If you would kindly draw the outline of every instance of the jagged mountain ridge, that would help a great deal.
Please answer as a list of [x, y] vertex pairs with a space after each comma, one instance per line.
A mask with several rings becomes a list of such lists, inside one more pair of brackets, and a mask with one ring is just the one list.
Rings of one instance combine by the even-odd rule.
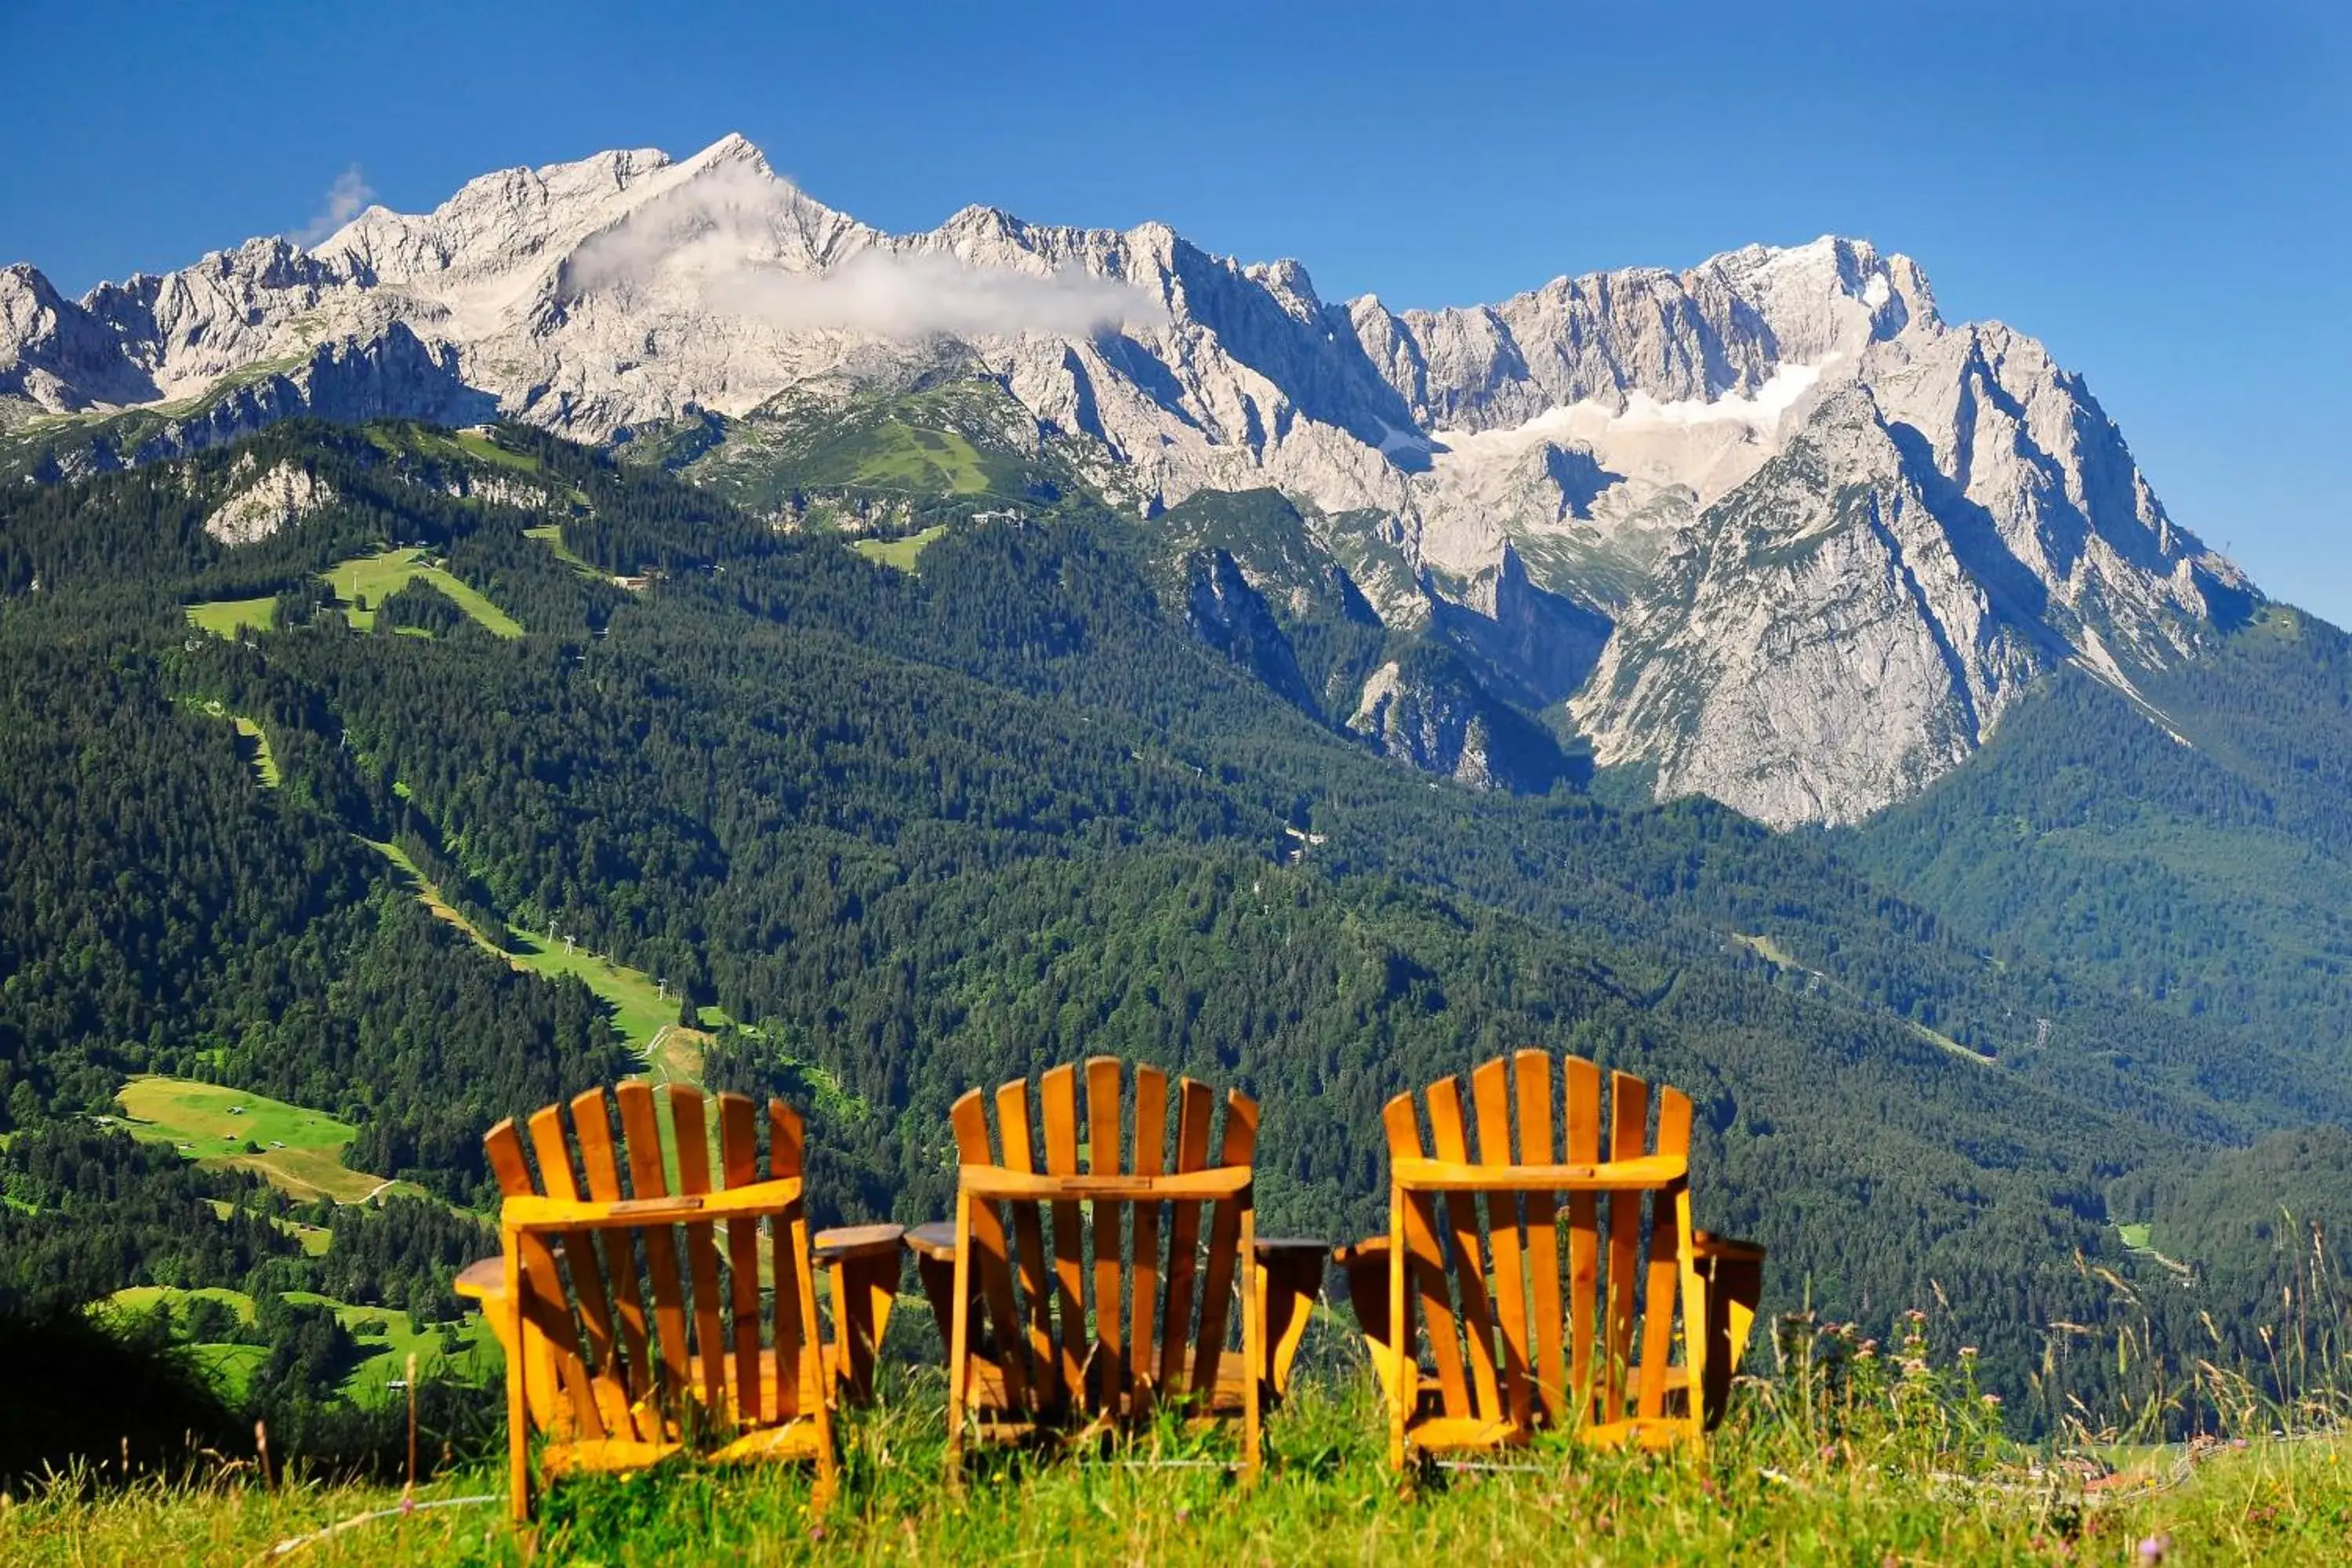
[[[1448, 631], [1481, 692], [1383, 691], [1384, 712], [1466, 713], [1492, 694], [1588, 736], [1599, 762], [1652, 769], [1658, 794], [1706, 793], [1776, 825], [1861, 818], [1965, 761], [2037, 674], [2071, 661], [2130, 691], [2134, 674], [2180, 658], [2252, 600], [2242, 576], [2169, 520], [2089, 391], [2031, 340], [1997, 325], [1947, 327], [1918, 267], [1854, 239], [1733, 251], [1681, 272], [1640, 268], [1560, 280], [1492, 306], [1397, 311], [1372, 297], [1327, 303], [1297, 262], [1245, 265], [1205, 253], [1158, 223], [1123, 232], [1034, 225], [977, 206], [923, 234], [890, 236], [828, 208], [773, 174], [757, 148], [733, 136], [685, 161], [641, 151], [480, 177], [426, 216], [371, 208], [313, 249], [270, 238], [65, 300], [29, 266], [0, 271], [0, 421], [55, 474], [205, 445], [288, 413], [513, 418], [594, 440], [710, 413], [742, 416], [796, 388], [823, 398], [953, 355], [998, 383], [1097, 489], [1149, 514], [1203, 490], [1275, 486], [1312, 512], [1335, 560], [1375, 551], [1402, 563], [1358, 584], [1385, 623]], [[1398, 754], [1459, 760], [1465, 722], [1442, 719]], [[124, 450], [86, 434], [115, 410], [137, 410]]]

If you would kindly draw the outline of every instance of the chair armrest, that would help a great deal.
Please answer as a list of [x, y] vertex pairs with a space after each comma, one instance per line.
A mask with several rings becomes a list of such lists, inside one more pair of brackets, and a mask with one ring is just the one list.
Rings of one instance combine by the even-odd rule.
[[701, 1194], [681, 1194], [604, 1202], [553, 1199], [542, 1196], [509, 1196], [501, 1205], [499, 1224], [507, 1235], [559, 1233], [572, 1230], [640, 1228], [673, 1224], [765, 1217], [783, 1213], [803, 1200], [803, 1178], [789, 1176]]
[[1680, 1155], [1648, 1155], [1630, 1159], [1587, 1163], [1510, 1165], [1481, 1165], [1417, 1157], [1398, 1157], [1391, 1160], [1391, 1186], [1408, 1193], [1613, 1192], [1659, 1191], [1688, 1177], [1687, 1159]]
[[1700, 1258], [1716, 1258], [1737, 1261], [1762, 1262], [1767, 1255], [1767, 1249], [1759, 1244], [1722, 1237], [1714, 1233], [1700, 1230], [1694, 1232], [1694, 1256]]
[[1351, 1268], [1360, 1263], [1379, 1262], [1384, 1266], [1391, 1240], [1387, 1236], [1375, 1236], [1355, 1243], [1339, 1246], [1333, 1250], [1332, 1262], [1344, 1270]]
[[1238, 1199], [1251, 1192], [1253, 1171], [1249, 1165], [1221, 1166], [1192, 1172], [1150, 1175], [1119, 1174], [1045, 1174], [1014, 1171], [997, 1166], [967, 1164], [959, 1168], [962, 1192], [974, 1199], [1000, 1199], [1024, 1202], [1068, 1200], [1106, 1202], [1203, 1201]]
[[813, 1260], [818, 1265], [897, 1253], [901, 1245], [905, 1228], [894, 1224], [877, 1224], [866, 1226], [832, 1228], [817, 1233], [812, 1243]]
[[1309, 1238], [1260, 1237], [1255, 1239], [1255, 1247], [1257, 1259], [1261, 1264], [1294, 1263], [1303, 1268], [1310, 1259], [1318, 1265], [1330, 1255], [1332, 1249], [1328, 1242]]
[[496, 1256], [478, 1260], [467, 1266], [457, 1275], [452, 1287], [456, 1294], [487, 1305], [494, 1301], [504, 1301], [505, 1292], [503, 1256]]
[[903, 1245], [920, 1258], [941, 1263], [951, 1263], [957, 1255], [958, 1244], [953, 1222], [940, 1220], [916, 1226], [904, 1232]]

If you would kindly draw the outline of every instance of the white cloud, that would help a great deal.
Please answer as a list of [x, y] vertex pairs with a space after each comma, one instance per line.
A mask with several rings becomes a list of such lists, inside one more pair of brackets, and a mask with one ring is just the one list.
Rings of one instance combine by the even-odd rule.
[[1077, 336], [1118, 324], [1165, 322], [1168, 314], [1158, 300], [1126, 281], [1095, 276], [1076, 266], [1042, 272], [972, 265], [951, 256], [870, 247], [814, 271], [798, 265], [807, 247], [798, 237], [809, 205], [789, 183], [747, 171], [706, 174], [632, 214], [625, 223], [588, 242], [570, 259], [566, 280], [574, 290], [652, 288], [689, 291], [711, 312], [753, 320], [790, 331], [835, 330], [884, 338], [1009, 335], [1029, 332]]
[[333, 234], [363, 210], [374, 192], [365, 182], [359, 164], [353, 163], [338, 175], [327, 192], [320, 210], [302, 228], [289, 233], [287, 237], [305, 246], [315, 246]]
[[706, 279], [705, 295], [714, 308], [793, 331], [834, 329], [885, 337], [1010, 335], [1024, 332], [1078, 335], [1160, 313], [1140, 292], [1124, 282], [1097, 278], [1074, 268], [1041, 274], [972, 267], [950, 257], [868, 249], [818, 275], [746, 264], [716, 271]]

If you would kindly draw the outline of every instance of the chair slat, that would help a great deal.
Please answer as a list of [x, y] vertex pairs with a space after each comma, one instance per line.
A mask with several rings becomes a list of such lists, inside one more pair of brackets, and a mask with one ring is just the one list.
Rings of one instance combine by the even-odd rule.
[[[647, 1226], [638, 1231], [646, 1257], [646, 1271], [654, 1302], [656, 1354], [664, 1372], [661, 1400], [667, 1406], [691, 1384], [686, 1320], [684, 1283], [674, 1229], [669, 1225]], [[652, 1087], [641, 1079], [623, 1082], [616, 1089], [635, 1195], [640, 1198], [669, 1196]]]
[[[1063, 1398], [1059, 1360], [1055, 1349], [1054, 1328], [1041, 1224], [1042, 1205], [1031, 1203], [1007, 1204], [1013, 1226], [1022, 1308], [1026, 1314], [1032, 1384], [1043, 1406], [1053, 1407]], [[996, 1090], [997, 1123], [1002, 1163], [1006, 1169], [1028, 1173], [1035, 1169], [1027, 1080], [1012, 1080]], [[1004, 1354], [1022, 1354], [1019, 1342], [1008, 1342]]]
[[[1486, 1265], [1478, 1226], [1476, 1200], [1469, 1196], [1449, 1194], [1445, 1199], [1469, 1368], [1477, 1401], [1476, 1414], [1482, 1420], [1505, 1420], [1496, 1380], [1493, 1307], [1488, 1295]], [[1429, 1086], [1426, 1094], [1434, 1158], [1461, 1163], [1469, 1163], [1460, 1079], [1449, 1076]]]
[[[739, 1423], [758, 1425], [774, 1417], [764, 1406], [760, 1314], [758, 1225], [747, 1219], [728, 1222], [726, 1237], [732, 1327], [734, 1387]], [[755, 1184], [760, 1180], [757, 1159], [755, 1109], [749, 1098], [734, 1092], [719, 1096], [721, 1176], [729, 1189]]]
[[[625, 1409], [630, 1402], [625, 1369], [615, 1365], [615, 1331], [613, 1313], [597, 1261], [596, 1242], [586, 1230], [562, 1234], [563, 1257], [572, 1262], [568, 1274], [586, 1344], [573, 1343], [588, 1377], [573, 1404], [586, 1408], [582, 1419], [583, 1430], [601, 1438], [607, 1434], [601, 1400], [610, 1399], [612, 1408]], [[545, 1196], [574, 1202], [581, 1196], [571, 1162], [571, 1147], [561, 1106], [550, 1105], [529, 1118], [531, 1146], [537, 1156]]]
[[[653, 1402], [656, 1385], [651, 1363], [647, 1323], [631, 1234], [624, 1229], [605, 1229], [594, 1237], [604, 1259], [604, 1286], [613, 1307], [628, 1395], [630, 1415], [640, 1441], [661, 1441], [665, 1436]], [[602, 1088], [583, 1092], [570, 1103], [574, 1134], [590, 1201], [616, 1202], [624, 1197], [619, 1161], [613, 1139], [610, 1104]]]
[[[691, 1293], [694, 1352], [699, 1358], [702, 1378], [699, 1393], [706, 1410], [715, 1413], [725, 1408], [725, 1342], [714, 1226], [704, 1223], [685, 1226], [688, 1280]], [[706, 1100], [699, 1089], [674, 1082], [667, 1089], [681, 1194], [697, 1195], [713, 1192]]]
[[[1493, 1254], [1493, 1301], [1500, 1332], [1499, 1362], [1505, 1407], [1513, 1425], [1525, 1429], [1533, 1422], [1525, 1267], [1526, 1239], [1521, 1226], [1519, 1193], [1495, 1193], [1486, 1197], [1488, 1239]], [[1510, 1119], [1510, 1068], [1500, 1058], [1477, 1067], [1471, 1078], [1476, 1122], [1478, 1162], [1488, 1166], [1507, 1166], [1514, 1163], [1513, 1131]]]
[[[822, 1376], [814, 1364], [822, 1356], [822, 1346], [807, 1342], [802, 1292], [808, 1264], [805, 1249], [805, 1204], [800, 1204], [771, 1224], [774, 1376], [779, 1422], [811, 1413], [812, 1405], [823, 1404]], [[782, 1179], [803, 1175], [805, 1168], [805, 1126], [800, 1114], [780, 1100], [769, 1100], [770, 1179]]]
[[[1526, 1232], [1532, 1291], [1529, 1311], [1534, 1353], [1534, 1373], [1543, 1414], [1555, 1426], [1565, 1420], [1568, 1408], [1568, 1386], [1563, 1345], [1566, 1326], [1557, 1227], [1558, 1207], [1555, 1194], [1531, 1192], [1526, 1195]], [[1520, 1050], [1514, 1058], [1518, 1119], [1518, 1161], [1523, 1163], [1549, 1163], [1563, 1159], [1554, 1142], [1551, 1058], [1544, 1050]]]
[[[1682, 1277], [1678, 1229], [1669, 1204], [1658, 1201], [1652, 1205], [1651, 1242], [1643, 1303], [1642, 1374], [1637, 1398], [1637, 1415], [1646, 1420], [1663, 1415], [1669, 1363], [1674, 1341], [1675, 1307]], [[1670, 1086], [1661, 1086], [1658, 1094], [1658, 1125], [1654, 1153], [1688, 1155], [1693, 1107], [1687, 1096]], [[1701, 1395], [1696, 1388], [1687, 1396], [1696, 1402]]]
[[[1632, 1359], [1643, 1199], [1639, 1191], [1610, 1194], [1605, 1299], [1607, 1303], [1603, 1395], [1604, 1418], [1614, 1422], [1625, 1415], [1626, 1373]], [[1610, 1159], [1622, 1161], [1642, 1157], [1647, 1142], [1648, 1084], [1635, 1076], [1618, 1070], [1610, 1079]]]
[[[1060, 1378], [1066, 1398], [1083, 1402], [1087, 1332], [1084, 1303], [1083, 1237], [1080, 1205], [1072, 1199], [1051, 1203], [1056, 1325]], [[1038, 1082], [1044, 1149], [1047, 1174], [1077, 1175], [1078, 1152], [1076, 1068], [1065, 1063], [1041, 1073]]]
[[[1133, 1269], [1129, 1343], [1131, 1413], [1139, 1418], [1148, 1415], [1157, 1378], [1155, 1321], [1160, 1274], [1160, 1243], [1161, 1205], [1156, 1203], [1137, 1204], [1133, 1226]], [[1132, 1170], [1138, 1175], [1159, 1175], [1164, 1169], [1168, 1086], [1165, 1073], [1154, 1066], [1138, 1066], [1135, 1078]]]
[[[991, 1342], [993, 1361], [1010, 1408], [1026, 1408], [1031, 1403], [1031, 1388], [1020, 1347], [1021, 1326], [1015, 1310], [1003, 1220], [996, 1204], [977, 1202], [970, 1205], [970, 1237], [959, 1237], [959, 1244], [973, 1249], [969, 1270], [979, 1279], [979, 1294], [992, 1321]], [[990, 1150], [983, 1097], [977, 1089], [961, 1096], [951, 1108], [950, 1118], [961, 1163], [985, 1165], [996, 1163]]]
[[[1574, 1193], [1570, 1195], [1570, 1384], [1580, 1424], [1591, 1420], [1602, 1381], [1595, 1354], [1599, 1287], [1599, 1234], [1597, 1201], [1593, 1193]], [[1568, 1058], [1563, 1062], [1564, 1158], [1570, 1163], [1591, 1163], [1599, 1161], [1601, 1143], [1601, 1076], [1597, 1065], [1584, 1058]]]
[[[1405, 1194], [1402, 1211], [1408, 1271], [1413, 1279], [1438, 1377], [1446, 1416], [1460, 1419], [1470, 1418], [1470, 1401], [1456, 1318], [1443, 1253], [1440, 1248], [1434, 1200], [1430, 1194]], [[1411, 1094], [1395, 1097], [1383, 1108], [1383, 1121], [1391, 1158], [1419, 1158], [1426, 1153]], [[1410, 1347], [1412, 1328], [1409, 1321], [1391, 1325]]]
[[[1191, 1342], [1202, 1205], [1195, 1202], [1172, 1203], [1161, 1335], [1160, 1381], [1166, 1395], [1185, 1393], [1185, 1355]], [[1176, 1174], [1206, 1169], [1213, 1101], [1209, 1087], [1186, 1078], [1179, 1081]]]
[[[1223, 1199], [1213, 1206], [1191, 1387], [1212, 1392], [1218, 1386], [1219, 1363], [1224, 1352], [1236, 1279], [1242, 1275], [1243, 1204], [1237, 1199]], [[1228, 1094], [1219, 1166], [1229, 1168], [1252, 1164], [1259, 1119], [1256, 1102], [1234, 1090]], [[1255, 1377], [1259, 1369], [1245, 1366], [1244, 1375]]]
[[[571, 1305], [564, 1292], [561, 1268], [548, 1237], [531, 1235], [517, 1237], [520, 1263], [531, 1310], [528, 1321], [539, 1342], [543, 1364], [534, 1365], [530, 1386], [532, 1418], [543, 1427], [561, 1399], [569, 1404], [580, 1426], [593, 1436], [604, 1436], [590, 1378], [582, 1357]], [[536, 1192], [520, 1138], [510, 1119], [498, 1123], [485, 1138], [486, 1155], [503, 1195], [530, 1196]], [[519, 1333], [514, 1353], [524, 1354], [524, 1336]], [[568, 1186], [571, 1173], [565, 1168], [561, 1175]]]
[[[1122, 1203], [1097, 1201], [1091, 1204], [1092, 1283], [1094, 1326], [1093, 1363], [1097, 1370], [1098, 1408], [1116, 1413], [1121, 1408], [1120, 1386], [1124, 1380], [1121, 1321], [1123, 1262]], [[1086, 1064], [1089, 1169], [1097, 1175], [1122, 1172], [1121, 1063], [1117, 1058], [1092, 1058]]]

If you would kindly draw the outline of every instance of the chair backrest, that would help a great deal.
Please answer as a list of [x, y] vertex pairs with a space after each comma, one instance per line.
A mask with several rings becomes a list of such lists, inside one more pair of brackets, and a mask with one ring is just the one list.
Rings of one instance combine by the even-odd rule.
[[[1677, 1215], [1667, 1187], [1612, 1192], [1563, 1191], [1530, 1172], [1528, 1185], [1494, 1193], [1403, 1194], [1410, 1306], [1426, 1330], [1446, 1416], [1528, 1427], [1539, 1414], [1551, 1424], [1622, 1420], [1631, 1397], [1640, 1416], [1657, 1418], [1665, 1401], [1679, 1276]], [[1570, 1057], [1555, 1065], [1545, 1052], [1526, 1049], [1473, 1070], [1466, 1102], [1462, 1079], [1449, 1076], [1415, 1095], [1397, 1095], [1383, 1110], [1391, 1159], [1430, 1159], [1491, 1167], [1588, 1165], [1688, 1153], [1693, 1106], [1682, 1092]], [[1628, 1390], [1637, 1316], [1643, 1323], [1639, 1385]]]
[[[762, 1221], [751, 1217], [565, 1231], [555, 1242], [533, 1234], [519, 1237], [527, 1302], [524, 1327], [533, 1425], [591, 1439], [666, 1443], [716, 1429], [780, 1425], [804, 1412], [822, 1386], [805, 1340], [803, 1300], [814, 1291], [804, 1219], [794, 1204]], [[716, 1127], [705, 1095], [688, 1085], [669, 1086], [667, 1140], [653, 1089], [637, 1080], [546, 1107], [527, 1119], [529, 1144], [511, 1121], [499, 1122], [484, 1138], [490, 1167], [505, 1196], [592, 1202], [625, 1215], [630, 1206], [801, 1176], [805, 1142], [802, 1118], [780, 1100], [768, 1102], [765, 1173], [753, 1101], [737, 1093], [716, 1096]], [[773, 1287], [764, 1302], [761, 1281], [764, 1260]]]
[[[1251, 1200], [1245, 1184], [1233, 1196], [1210, 1202], [1066, 1197], [973, 1202], [970, 1217], [976, 1296], [986, 1312], [990, 1335], [979, 1354], [997, 1366], [1006, 1405], [1035, 1414], [1147, 1415], [1153, 1403], [1192, 1393], [1213, 1396], [1237, 1327], [1234, 1306], [1243, 1211]], [[1085, 1063], [1083, 1096], [1076, 1069], [1066, 1065], [998, 1088], [992, 1097], [970, 1090], [952, 1107], [951, 1122], [961, 1164], [1053, 1177], [1150, 1177], [1250, 1167], [1259, 1116], [1255, 1100], [1230, 1092], [1213, 1157], [1213, 1093], [1189, 1078], [1171, 1088], [1161, 1068], [1139, 1064], [1129, 1076], [1119, 1059], [1097, 1057]]]

